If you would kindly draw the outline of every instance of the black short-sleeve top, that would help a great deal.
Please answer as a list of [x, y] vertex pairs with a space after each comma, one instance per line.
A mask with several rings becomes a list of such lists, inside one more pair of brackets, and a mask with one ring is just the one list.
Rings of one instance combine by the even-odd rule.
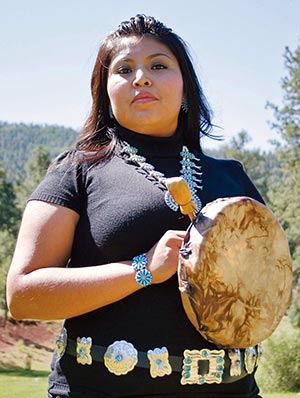
[[[88, 154], [78, 151], [70, 151], [59, 155], [49, 169], [45, 178], [31, 196], [29, 200], [39, 200], [67, 207], [78, 213], [80, 217], [76, 230], [68, 267], [85, 267], [132, 259], [136, 255], [146, 252], [156, 243], [167, 230], [185, 230], [190, 222], [188, 217], [172, 210], [166, 204], [164, 198], [165, 192], [161, 185], [151, 179], [135, 165], [128, 163], [117, 153], [105, 161], [93, 165], [86, 158]], [[213, 344], [206, 342], [189, 322], [182, 307], [176, 274], [166, 282], [149, 286], [119, 301], [83, 315], [65, 321], [68, 337], [74, 341], [79, 336], [92, 337], [93, 344], [107, 346], [118, 340], [126, 340], [142, 351], [165, 346], [171, 355], [181, 355], [185, 349], [216, 348]], [[252, 374], [239, 382], [221, 385], [180, 386], [180, 375], [174, 373], [159, 380], [151, 379], [147, 369], [135, 369], [125, 376], [118, 377], [109, 373], [101, 363], [83, 366], [76, 363], [75, 358], [66, 354], [60, 359], [55, 353], [49, 387], [51, 392], [56, 394], [69, 391], [84, 391], [88, 388], [96, 393], [87, 396], [153, 396], [216, 397], [248, 397], [257, 396], [257, 388]], [[195, 155], [200, 159], [203, 189], [198, 192], [203, 205], [218, 198], [246, 195], [262, 202], [262, 198], [238, 161], [214, 159], [199, 151]], [[137, 148], [150, 164], [167, 177], [178, 176], [180, 172], [180, 152], [182, 145], [182, 136], [178, 131], [171, 137], [155, 138], [120, 128], [119, 137]]]

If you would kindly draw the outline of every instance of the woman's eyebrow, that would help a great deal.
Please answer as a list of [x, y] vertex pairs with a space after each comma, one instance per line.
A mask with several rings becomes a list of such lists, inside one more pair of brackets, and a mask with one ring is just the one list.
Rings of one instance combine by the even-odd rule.
[[[134, 60], [134, 58], [127, 57], [125, 54], [123, 59], [122, 57], [115, 59], [116, 60], [112, 62], [114, 63], [125, 62], [133, 62]], [[171, 56], [165, 53], [153, 53], [155, 54], [151, 54], [146, 57], [148, 59], [152, 59], [156, 57], [163, 56], [169, 58], [171, 60], [172, 60]]]
[[153, 53], [155, 54], [151, 54], [146, 58], [150, 58], [150, 59], [160, 56], [164, 56], [170, 59], [172, 59], [168, 54], [164, 53]]

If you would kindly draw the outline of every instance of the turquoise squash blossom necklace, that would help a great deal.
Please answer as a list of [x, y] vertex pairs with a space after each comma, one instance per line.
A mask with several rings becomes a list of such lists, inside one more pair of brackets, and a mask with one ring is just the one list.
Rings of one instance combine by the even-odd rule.
[[[201, 199], [197, 195], [197, 189], [203, 190], [202, 181], [202, 175], [200, 161], [185, 145], [180, 152], [181, 158], [180, 162], [181, 166], [180, 175], [186, 180], [191, 192], [193, 201], [197, 207], [196, 213], [200, 212], [202, 205]], [[145, 157], [138, 154], [138, 149], [130, 145], [125, 141], [120, 141], [120, 155], [125, 158], [127, 162], [132, 163], [136, 165], [143, 170], [153, 179], [159, 182], [164, 187], [165, 193], [164, 200], [168, 207], [175, 212], [177, 212], [179, 208], [178, 204], [176, 203], [167, 189], [165, 184], [166, 178], [164, 174], [155, 170], [154, 166], [147, 162]]]

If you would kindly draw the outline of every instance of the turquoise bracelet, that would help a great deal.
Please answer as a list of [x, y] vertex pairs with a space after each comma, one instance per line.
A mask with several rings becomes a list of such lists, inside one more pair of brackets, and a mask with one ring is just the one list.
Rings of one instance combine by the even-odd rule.
[[143, 254], [135, 256], [133, 259], [132, 265], [134, 269], [136, 272], [135, 279], [138, 284], [144, 287], [145, 287], [151, 284], [152, 280], [152, 276], [151, 272], [147, 269], [147, 257], [145, 253], [143, 253]]

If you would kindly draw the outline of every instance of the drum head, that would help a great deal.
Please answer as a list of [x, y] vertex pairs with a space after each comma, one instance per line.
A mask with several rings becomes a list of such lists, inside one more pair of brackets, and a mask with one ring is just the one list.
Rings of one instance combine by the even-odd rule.
[[234, 197], [217, 200], [208, 204], [190, 226], [181, 250], [178, 272], [179, 284], [184, 308], [188, 317], [197, 330], [209, 341], [224, 347], [244, 348], [256, 345], [271, 335], [284, 315], [291, 301], [292, 279], [292, 267], [288, 243], [285, 234], [272, 212], [259, 202], [247, 197]]

